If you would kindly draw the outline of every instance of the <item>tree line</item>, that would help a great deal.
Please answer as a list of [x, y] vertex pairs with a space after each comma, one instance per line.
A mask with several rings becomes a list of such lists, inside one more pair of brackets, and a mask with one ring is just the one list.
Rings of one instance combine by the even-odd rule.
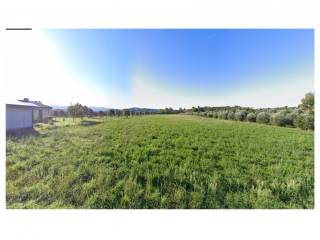
[[307, 93], [301, 101], [301, 103], [296, 107], [292, 107], [266, 108], [255, 109], [251, 108], [246, 108], [238, 106], [230, 107], [231, 106], [219, 107], [199, 107], [193, 107], [185, 112], [188, 114], [197, 115], [205, 117], [239, 121], [255, 122], [260, 123], [286, 127], [295, 127], [307, 130], [314, 130], [314, 93]]
[[82, 117], [80, 118], [86, 117], [90, 118], [91, 117], [98, 116], [103, 117], [101, 116], [120, 117], [140, 116], [154, 114], [154, 112], [151, 112], [143, 109], [139, 111], [137, 110], [134, 111], [129, 109], [111, 109], [107, 111], [99, 111], [95, 112], [90, 108], [85, 105], [79, 104], [81, 103], [76, 103], [76, 104], [68, 106], [67, 110], [58, 109], [52, 110], [52, 116], [55, 117], [71, 117], [74, 119], [78, 117]]
[[125, 117], [146, 115], [153, 114], [177, 114], [182, 113], [220, 119], [240, 121], [254, 122], [279, 126], [288, 127], [295, 127], [307, 130], [314, 130], [314, 93], [307, 93], [301, 101], [301, 102], [297, 107], [293, 107], [263, 108], [256, 109], [247, 107], [235, 106], [230, 106], [214, 107], [206, 106], [202, 107], [198, 106], [190, 109], [180, 108], [178, 110], [168, 107], [159, 110], [159, 112], [151, 112], [146, 109], [135, 110], [127, 109], [111, 109], [107, 111], [101, 111], [95, 112], [87, 106], [77, 103], [68, 107], [67, 111], [59, 110], [53, 110], [53, 116], [58, 117], [56, 116], [64, 117], [69, 116], [73, 118], [80, 117], [106, 116], [115, 117]]
[[160, 109], [160, 114], [173, 114], [182, 113], [186, 111], [187, 110], [180, 107], [178, 110], [176, 110], [170, 107], [168, 108], [167, 106], [166, 108]]

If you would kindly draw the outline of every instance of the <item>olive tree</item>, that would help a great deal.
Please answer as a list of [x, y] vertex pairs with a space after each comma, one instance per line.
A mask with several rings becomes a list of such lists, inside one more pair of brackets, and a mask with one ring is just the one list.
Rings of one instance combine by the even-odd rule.
[[271, 124], [278, 126], [286, 126], [286, 118], [285, 118], [286, 116], [284, 112], [280, 111], [280, 112], [275, 113], [271, 115], [271, 121], [270, 119]]
[[214, 118], [218, 118], [218, 113], [219, 112], [215, 111], [212, 113], [213, 117]]
[[296, 118], [294, 122], [294, 126], [305, 130], [311, 129], [309, 130], [314, 130], [314, 115], [310, 114], [302, 113], [304, 114], [299, 114]]
[[301, 104], [299, 106], [301, 109], [310, 114], [314, 114], [314, 93], [310, 93], [312, 92], [305, 94], [305, 97], [301, 100]]
[[218, 114], [218, 118], [221, 119], [227, 119], [227, 116], [228, 112], [226, 111], [219, 111]]
[[242, 110], [240, 110], [236, 112], [235, 115], [235, 119], [238, 121], [244, 121], [246, 117], [247, 114], [246, 111]]
[[256, 121], [257, 123], [261, 123], [268, 124], [270, 121], [270, 115], [266, 112], [261, 112], [257, 114]]
[[249, 113], [247, 116], [247, 121], [250, 122], [256, 122], [256, 115], [253, 113]]
[[229, 113], [228, 111], [227, 119], [232, 120], [234, 120], [235, 117], [234, 114], [235, 116], [234, 112], [230, 111]]

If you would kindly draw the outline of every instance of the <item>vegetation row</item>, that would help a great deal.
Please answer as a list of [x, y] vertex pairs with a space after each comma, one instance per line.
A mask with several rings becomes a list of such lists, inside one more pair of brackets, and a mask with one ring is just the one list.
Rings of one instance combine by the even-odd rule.
[[183, 113], [205, 117], [229, 120], [254, 122], [285, 127], [294, 127], [306, 130], [314, 130], [314, 93], [307, 93], [301, 101], [300, 105], [296, 107], [292, 107], [264, 108], [255, 109], [253, 108], [236, 106], [212, 107], [193, 107], [190, 109], [180, 108], [176, 110], [170, 107], [162, 109], [158, 111], [150, 111], [150, 109], [141, 109], [137, 110], [127, 109], [111, 109], [107, 111], [102, 111], [96, 112], [84, 105], [77, 103], [68, 107], [67, 111], [59, 110], [54, 110], [52, 116], [55, 117], [66, 117], [68, 116], [73, 118], [74, 121], [76, 117], [108, 116], [113, 117], [125, 117], [146, 115], [155, 114], [179, 114]]
[[255, 122], [265, 124], [269, 124], [278, 126], [289, 127], [295, 127], [300, 128], [306, 130], [314, 130], [314, 93], [307, 93], [303, 99], [301, 100], [301, 104], [297, 107], [268, 108], [263, 109], [243, 108], [238, 106], [232, 107], [194, 107], [189, 111], [185, 112], [192, 115], [198, 115], [204, 117], [215, 118], [219, 119], [240, 121]]

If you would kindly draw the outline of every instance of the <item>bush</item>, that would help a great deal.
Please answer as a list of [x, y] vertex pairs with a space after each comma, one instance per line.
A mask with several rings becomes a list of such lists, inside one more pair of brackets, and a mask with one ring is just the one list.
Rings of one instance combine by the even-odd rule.
[[213, 112], [209, 112], [208, 115], [209, 118], [212, 118], [213, 116]]
[[299, 118], [299, 114], [300, 115], [304, 112], [301, 109], [297, 108], [295, 109], [290, 113], [288, 114], [287, 119], [288, 117], [290, 122], [291, 120], [291, 125], [295, 127], [299, 128], [300, 123], [298, 122], [301, 120], [297, 118]]
[[232, 112], [228, 112], [227, 117], [227, 119], [232, 120], [234, 120], [234, 116], [235, 118], [234, 113], [235, 112], [230, 111]]
[[227, 119], [227, 116], [228, 112], [226, 111], [219, 111], [218, 114], [218, 118], [221, 119]]
[[218, 114], [215, 110], [215, 112], [213, 112], [213, 118], [218, 118]]
[[206, 115], [206, 113], [204, 112], [198, 112], [200, 116], [205, 117]]
[[294, 113], [287, 113], [287, 111], [280, 111], [272, 115], [271, 119], [271, 123], [274, 125], [279, 126], [293, 126], [293, 120], [295, 116]]
[[289, 113], [285, 115], [285, 119], [284, 119], [286, 127], [287, 126], [293, 126], [293, 121], [295, 117], [296, 119], [296, 115], [293, 113]]
[[260, 112], [257, 116], [256, 118], [256, 122], [261, 123], [268, 124], [270, 121], [270, 115], [268, 113], [264, 112]]
[[309, 130], [314, 130], [314, 116], [311, 114], [299, 114], [295, 119], [293, 123], [294, 123], [294, 126], [305, 130], [311, 129]]
[[293, 124], [295, 127], [303, 129], [304, 127], [304, 118], [303, 114], [298, 114], [295, 119], [294, 118]]
[[246, 111], [242, 110], [238, 111], [235, 113], [235, 119], [239, 121], [244, 121], [246, 117], [247, 114]]
[[311, 115], [315, 114], [314, 113], [314, 93], [309, 93], [305, 94], [305, 97], [301, 100], [301, 104], [299, 106], [300, 108]]
[[256, 122], [256, 115], [253, 113], [249, 113], [247, 116], [247, 121], [250, 122]]
[[305, 129], [315, 130], [314, 129], [314, 115], [310, 114], [306, 114], [305, 119]]
[[272, 113], [271, 120], [272, 121], [270, 121], [272, 125], [281, 126], [285, 126], [286, 124], [285, 113], [283, 112], [278, 112], [273, 114]]

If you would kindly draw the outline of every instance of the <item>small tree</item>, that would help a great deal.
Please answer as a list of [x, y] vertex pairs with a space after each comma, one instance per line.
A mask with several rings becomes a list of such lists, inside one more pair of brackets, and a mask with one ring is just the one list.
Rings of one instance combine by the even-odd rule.
[[292, 112], [288, 113], [288, 116], [287, 117], [291, 119], [291, 123], [293, 127], [298, 127], [297, 124], [297, 119], [298, 115], [302, 113], [302, 110], [298, 108], [294, 109]]
[[285, 114], [282, 112], [278, 112], [273, 114], [272, 114], [270, 119], [270, 123], [273, 125], [280, 126], [285, 126]]
[[82, 108], [83, 115], [86, 115], [84, 116], [89, 117], [89, 112], [90, 112], [88, 107], [84, 105]]
[[305, 130], [310, 129], [314, 130], [314, 93], [307, 93], [303, 99], [301, 101], [301, 105], [300, 103], [299, 108], [305, 113], [298, 115], [297, 120], [297, 124], [300, 128], [305, 129]]
[[219, 111], [218, 114], [218, 118], [223, 119], [227, 119], [228, 112], [226, 111]]
[[234, 112], [230, 111], [229, 113], [228, 111], [227, 119], [230, 120], [234, 120], [235, 116]]
[[256, 122], [256, 115], [253, 113], [249, 113], [247, 116], [247, 121], [250, 122]]
[[314, 115], [312, 114], [307, 114], [305, 117], [305, 129], [315, 130], [314, 129]]
[[284, 121], [286, 126], [292, 126], [290, 127], [294, 126], [293, 122], [295, 117], [297, 117], [292, 113], [288, 113], [284, 115], [286, 116], [285, 117]]
[[256, 120], [258, 123], [262, 123], [267, 124], [270, 122], [270, 115], [268, 113], [264, 112], [260, 112], [257, 116]]
[[111, 117], [114, 116], [115, 116], [115, 110], [114, 109], [110, 109], [109, 114]]
[[314, 116], [312, 114], [308, 114], [304, 113], [303, 114], [299, 114], [296, 118], [294, 122], [294, 125], [299, 128], [306, 130], [311, 129], [309, 130], [314, 130]]
[[128, 118], [130, 115], [130, 111], [128, 109], [124, 109], [123, 111], [123, 115]]
[[314, 93], [310, 93], [312, 92], [305, 94], [305, 97], [301, 100], [301, 104], [299, 106], [301, 109], [310, 114], [314, 114]]
[[76, 113], [77, 113], [75, 105], [73, 105], [71, 104], [68, 108], [67, 110], [69, 115], [73, 118], [73, 121], [75, 121]]
[[240, 110], [236, 112], [235, 115], [235, 119], [239, 121], [244, 121], [246, 117], [247, 114], [246, 111], [242, 110]]

